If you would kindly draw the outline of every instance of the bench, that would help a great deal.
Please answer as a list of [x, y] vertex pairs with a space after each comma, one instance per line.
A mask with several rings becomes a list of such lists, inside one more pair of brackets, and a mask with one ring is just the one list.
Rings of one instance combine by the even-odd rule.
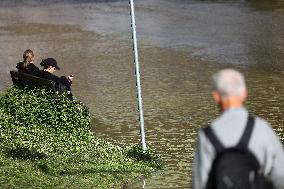
[[16, 85], [20, 87], [27, 87], [31, 88], [38, 87], [44, 88], [52, 90], [55, 94], [60, 94], [64, 92], [68, 93], [67, 94], [67, 97], [71, 100], [73, 100], [73, 95], [71, 91], [72, 90], [65, 90], [67, 89], [61, 90], [63, 89], [57, 90], [59, 87], [58, 83], [54, 82], [54, 81], [34, 76], [16, 71], [11, 70], [10, 73], [12, 79], [13, 85]]
[[40, 87], [50, 89], [55, 92], [56, 92], [56, 83], [53, 81], [45, 79], [27, 74], [18, 72], [19, 71], [12, 71], [14, 70], [10, 71], [11, 76], [13, 84], [14, 85], [16, 85], [20, 87]]

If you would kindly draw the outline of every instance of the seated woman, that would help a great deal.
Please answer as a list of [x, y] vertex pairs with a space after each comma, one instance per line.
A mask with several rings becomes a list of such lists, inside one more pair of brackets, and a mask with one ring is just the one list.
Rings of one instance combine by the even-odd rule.
[[56, 90], [60, 92], [66, 90], [71, 92], [71, 87], [73, 79], [73, 76], [71, 75], [67, 78], [64, 76], [59, 77], [52, 74], [56, 71], [54, 70], [60, 70], [60, 69], [57, 64], [57, 62], [55, 59], [51, 58], [46, 58], [48, 59], [43, 59], [41, 63], [40, 64], [44, 69], [40, 71], [39, 72], [37, 76], [42, 78], [54, 81], [56, 84]]
[[32, 50], [28, 49], [23, 53], [23, 61], [18, 63], [16, 67], [17, 68], [19, 72], [24, 73], [25, 73], [36, 76], [38, 74], [39, 70], [39, 68], [38, 67], [34, 65], [34, 54]]

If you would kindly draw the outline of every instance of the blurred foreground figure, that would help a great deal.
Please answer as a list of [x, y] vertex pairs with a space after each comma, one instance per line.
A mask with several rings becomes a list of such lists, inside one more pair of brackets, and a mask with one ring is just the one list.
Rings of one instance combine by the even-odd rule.
[[193, 167], [193, 189], [223, 189], [227, 188], [234, 189], [282, 189], [284, 185], [284, 153], [282, 145], [278, 137], [268, 123], [264, 120], [258, 117], [254, 117], [250, 115], [243, 105], [247, 96], [247, 91], [244, 78], [242, 74], [232, 69], [226, 69], [220, 71], [213, 76], [213, 84], [214, 88], [212, 93], [214, 99], [221, 110], [222, 114], [208, 126], [199, 132], [197, 145]]

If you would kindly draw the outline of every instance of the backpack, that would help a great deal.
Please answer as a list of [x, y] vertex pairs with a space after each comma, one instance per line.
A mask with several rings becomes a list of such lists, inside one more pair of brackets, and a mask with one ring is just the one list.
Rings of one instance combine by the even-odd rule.
[[213, 161], [211, 169], [209, 173], [207, 182], [206, 189], [272, 189], [274, 188], [272, 184], [264, 175], [261, 170], [261, 166], [253, 153], [248, 149], [248, 145], [253, 129], [255, 120], [254, 117], [249, 116], [245, 130], [240, 140], [237, 145], [233, 147], [225, 148], [223, 146], [214, 133], [210, 126], [207, 126], [204, 130], [205, 134], [210, 141], [214, 147], [216, 151], [216, 155]]

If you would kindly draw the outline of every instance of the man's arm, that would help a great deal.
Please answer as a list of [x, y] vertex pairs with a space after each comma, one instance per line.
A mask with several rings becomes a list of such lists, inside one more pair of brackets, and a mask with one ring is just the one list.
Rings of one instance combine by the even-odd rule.
[[271, 129], [270, 130], [270, 138], [271, 146], [269, 150], [268, 148], [268, 153], [272, 154], [272, 163], [270, 172], [268, 173], [272, 180], [276, 189], [283, 189], [284, 187], [284, 152], [282, 144], [279, 138], [275, 132]]
[[201, 164], [200, 159], [200, 134], [198, 134], [198, 136], [195, 150], [195, 154], [193, 163], [192, 174], [192, 188], [195, 189], [201, 189], [201, 183], [200, 166], [200, 162]]
[[205, 135], [202, 130], [201, 130], [198, 135], [197, 143], [196, 147], [194, 160], [193, 165], [193, 189], [204, 189], [206, 185], [208, 177], [209, 171], [210, 171], [212, 162], [215, 155], [215, 151], [212, 145]]
[[273, 184], [275, 189], [283, 189], [284, 183], [284, 153], [282, 144], [279, 138], [272, 128], [269, 123], [262, 119], [257, 116], [255, 124], [255, 129], [251, 138], [250, 141], [249, 147], [252, 152], [254, 152], [260, 163], [265, 175], [271, 180]]

